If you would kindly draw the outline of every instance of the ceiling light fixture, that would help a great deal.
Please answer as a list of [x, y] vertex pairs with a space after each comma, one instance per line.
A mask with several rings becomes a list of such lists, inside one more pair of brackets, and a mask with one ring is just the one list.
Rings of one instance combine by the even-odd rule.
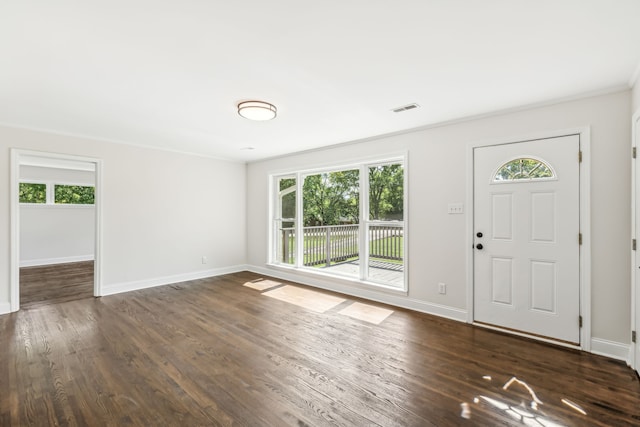
[[272, 104], [260, 101], [246, 101], [238, 104], [238, 114], [243, 117], [250, 120], [263, 121], [270, 120], [276, 117], [277, 113], [276, 107]]

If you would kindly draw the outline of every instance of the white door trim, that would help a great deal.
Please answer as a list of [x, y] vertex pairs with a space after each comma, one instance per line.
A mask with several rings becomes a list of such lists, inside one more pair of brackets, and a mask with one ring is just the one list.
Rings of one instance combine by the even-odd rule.
[[10, 202], [10, 309], [12, 313], [20, 309], [19, 292], [19, 264], [20, 242], [19, 234], [20, 229], [19, 200], [19, 169], [21, 156], [37, 156], [50, 158], [93, 163], [95, 164], [95, 243], [94, 278], [94, 296], [102, 296], [102, 277], [101, 273], [102, 261], [101, 255], [102, 251], [102, 226], [101, 222], [102, 214], [102, 159], [54, 153], [11, 148]]
[[[630, 331], [638, 331], [637, 325], [640, 323], [638, 317], [640, 308], [637, 304], [638, 296], [638, 292], [640, 292], [640, 284], [637, 283], [640, 278], [638, 271], [638, 251], [631, 250], [631, 320]], [[637, 208], [637, 205], [640, 201], [638, 198], [638, 181], [640, 177], [637, 165], [637, 159], [631, 158], [632, 179], [631, 186], [631, 219], [631, 234], [633, 239], [638, 239], [638, 230], [637, 217], [640, 213]], [[640, 144], [640, 135], [637, 130], [640, 119], [640, 109], [633, 114], [631, 123], [632, 127], [632, 139], [631, 143], [632, 147], [637, 149]], [[636, 362], [636, 343], [630, 342], [629, 354], [627, 364], [640, 373], [640, 367]]]
[[[582, 244], [580, 248], [580, 311], [583, 323], [580, 333], [580, 349], [591, 352], [591, 270], [590, 215], [590, 127], [584, 127], [538, 133], [517, 137], [512, 137], [470, 142], [467, 146], [466, 153], [466, 169], [467, 173], [466, 198], [467, 212], [466, 237], [465, 241], [467, 246], [466, 258], [467, 282], [467, 323], [474, 323], [473, 295], [474, 290], [473, 237], [474, 203], [473, 195], [474, 183], [474, 163], [473, 154], [475, 148], [482, 147], [558, 137], [572, 135], [579, 135], [582, 155], [582, 162], [580, 168], [580, 228], [582, 235]], [[547, 341], [538, 337], [525, 334], [519, 334], [539, 340]]]

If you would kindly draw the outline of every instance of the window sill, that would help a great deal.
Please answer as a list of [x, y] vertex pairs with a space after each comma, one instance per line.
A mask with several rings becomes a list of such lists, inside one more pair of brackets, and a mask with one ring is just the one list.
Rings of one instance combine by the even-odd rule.
[[81, 209], [94, 208], [96, 205], [88, 204], [55, 204], [33, 203], [19, 203], [19, 207], [21, 208], [25, 207], [30, 208], [42, 209], [47, 208], [53, 208], [74, 209]]
[[285, 273], [299, 275], [305, 278], [325, 280], [330, 284], [334, 284], [371, 291], [374, 291], [387, 294], [399, 296], [408, 296], [408, 284], [404, 288], [400, 288], [375, 282], [361, 280], [352, 276], [345, 275], [321, 271], [308, 267], [304, 267], [300, 268], [283, 264], [268, 263], [266, 266], [271, 269], [278, 270]]

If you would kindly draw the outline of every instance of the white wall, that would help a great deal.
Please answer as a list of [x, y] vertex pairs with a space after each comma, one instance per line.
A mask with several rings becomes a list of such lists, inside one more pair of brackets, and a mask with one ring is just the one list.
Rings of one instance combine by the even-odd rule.
[[24, 203], [20, 208], [20, 266], [29, 266], [89, 260], [94, 259], [95, 237], [95, 208], [91, 206], [29, 205]]
[[[10, 237], [9, 206], [10, 148], [69, 154], [103, 159], [102, 204], [102, 281], [105, 293], [110, 293], [242, 269], [245, 262], [246, 238], [245, 205], [245, 165], [208, 158], [109, 143], [86, 139], [5, 127], [0, 127], [0, 203], [0, 309], [7, 311], [9, 299]], [[208, 264], [201, 264], [202, 255], [208, 257]]]
[[[629, 248], [630, 236], [630, 171], [629, 152], [630, 130], [630, 91], [616, 93], [474, 120], [307, 153], [248, 164], [248, 234], [252, 237], [248, 249], [248, 262], [256, 270], [282, 275], [291, 273], [268, 267], [268, 174], [298, 168], [307, 168], [403, 150], [409, 150], [409, 259], [409, 293], [407, 298], [377, 294], [374, 298], [390, 302], [399, 301], [408, 306], [422, 307], [431, 312], [459, 317], [466, 311], [466, 215], [447, 215], [447, 203], [465, 202], [467, 176], [465, 165], [468, 142], [524, 136], [542, 132], [590, 126], [592, 147], [591, 215], [592, 227], [592, 337], [625, 344], [629, 342], [630, 330], [629, 286], [630, 274]], [[343, 282], [325, 278], [319, 285], [344, 290], [350, 288]], [[438, 295], [437, 282], [447, 283], [447, 295]], [[309, 277], [294, 272], [291, 276], [309, 282]]]
[[632, 112], [636, 112], [636, 111], [640, 110], [640, 79], [637, 79], [632, 89]]

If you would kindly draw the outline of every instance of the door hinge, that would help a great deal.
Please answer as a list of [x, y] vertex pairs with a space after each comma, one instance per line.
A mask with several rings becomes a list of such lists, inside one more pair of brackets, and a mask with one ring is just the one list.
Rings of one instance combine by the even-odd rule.
[[579, 233], [578, 239], [579, 245], [582, 245], [583, 241], [582, 237], [582, 233]]
[[631, 335], [631, 339], [633, 343], [636, 343], [636, 331], [632, 331]]
[[582, 328], [583, 326], [583, 318], [580, 314], [579, 319], [579, 328]]
[[637, 241], [636, 239], [632, 239], [632, 250], [634, 250], [634, 252], [637, 248]]
[[582, 161], [583, 156], [582, 155], [582, 151], [579, 151], [578, 156], [579, 163], [583, 162]]
[[634, 160], [637, 156], [637, 149], [638, 148], [634, 147], [632, 149], [632, 158], [634, 158]]

